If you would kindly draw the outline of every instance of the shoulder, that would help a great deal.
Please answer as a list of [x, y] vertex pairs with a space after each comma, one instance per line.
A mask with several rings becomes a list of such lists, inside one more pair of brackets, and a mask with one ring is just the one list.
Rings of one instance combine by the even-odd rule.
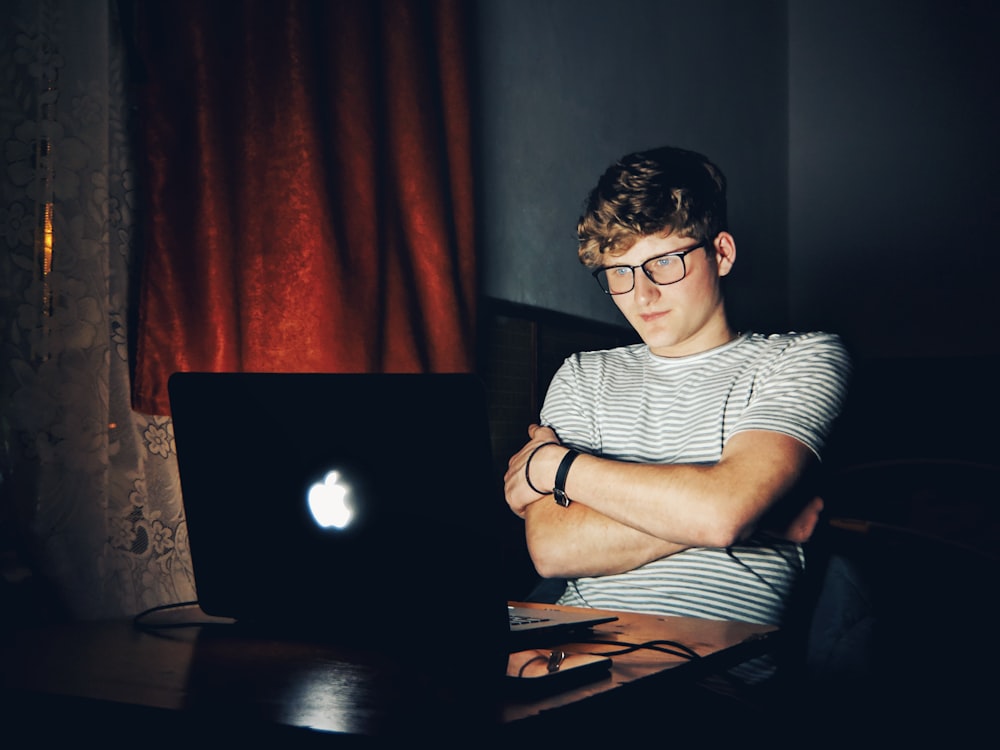
[[852, 362], [846, 347], [838, 335], [824, 332], [792, 333], [764, 335], [751, 334], [746, 341], [746, 357], [743, 361], [743, 374], [751, 379], [756, 394], [807, 393], [814, 399], [822, 397], [838, 403], [843, 399], [852, 378]]
[[631, 366], [637, 361], [645, 360], [648, 351], [645, 344], [633, 344], [609, 349], [578, 352], [566, 358], [562, 366], [579, 372], [594, 372]]
[[560, 393], [575, 400], [581, 398], [593, 399], [610, 387], [627, 387], [644, 371], [641, 362], [647, 355], [646, 345], [638, 344], [611, 349], [578, 352], [567, 357], [555, 373], [549, 385], [548, 394], [553, 395]]
[[818, 366], [829, 365], [845, 370], [850, 368], [851, 359], [847, 348], [839, 335], [821, 331], [812, 332], [792, 332], [777, 334], [749, 334], [745, 343], [749, 356], [767, 361], [811, 361]]
[[822, 331], [802, 332], [793, 331], [785, 333], [774, 333], [770, 334], [754, 333], [748, 334], [747, 341], [755, 346], [766, 348], [771, 350], [800, 349], [827, 349], [842, 350], [846, 353], [846, 348], [841, 339], [837, 334]]

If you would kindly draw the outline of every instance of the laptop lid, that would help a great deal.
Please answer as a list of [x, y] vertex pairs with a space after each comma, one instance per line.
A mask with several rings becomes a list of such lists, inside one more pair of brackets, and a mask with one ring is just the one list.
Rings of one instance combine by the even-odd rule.
[[[503, 508], [499, 478], [494, 476], [484, 388], [474, 375], [210, 373], [175, 373], [168, 383], [182, 493], [198, 599], [205, 613], [286, 629], [319, 632], [330, 638], [379, 640], [414, 632], [424, 637], [440, 628], [455, 632], [473, 622], [479, 638], [500, 640], [507, 628], [506, 603], [500, 589], [498, 517]], [[437, 603], [456, 603], [454, 616], [465, 621], [432, 628], [420, 619]]]

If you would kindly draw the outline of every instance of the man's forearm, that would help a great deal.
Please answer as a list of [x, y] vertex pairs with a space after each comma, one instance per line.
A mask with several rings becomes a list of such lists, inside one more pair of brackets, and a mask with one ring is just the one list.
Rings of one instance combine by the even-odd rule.
[[649, 562], [682, 551], [685, 546], [654, 537], [614, 521], [585, 506], [576, 504], [564, 509], [551, 501], [542, 500], [530, 506], [525, 516], [527, 545], [537, 572], [544, 577], [573, 577], [609, 575], [634, 569]]
[[[714, 464], [645, 464], [621, 462], [583, 454], [573, 463], [565, 488], [574, 505], [583, 505], [610, 521], [646, 535], [684, 546], [725, 547], [749, 536], [772, 506], [795, 486], [812, 457], [807, 447], [793, 438], [776, 433], [759, 431], [739, 433], [729, 440], [719, 461]], [[532, 472], [546, 487], [552, 486], [556, 468], [567, 452], [560, 447], [541, 450], [532, 464]]]

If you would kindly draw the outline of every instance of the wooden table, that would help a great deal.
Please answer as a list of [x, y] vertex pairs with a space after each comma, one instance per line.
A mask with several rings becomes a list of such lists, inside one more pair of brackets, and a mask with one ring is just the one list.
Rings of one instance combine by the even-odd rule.
[[[303, 640], [282, 640], [235, 633], [222, 624], [146, 631], [135, 628], [130, 620], [74, 623], [14, 632], [0, 647], [3, 720], [8, 726], [30, 728], [39, 740], [119, 736], [139, 748], [158, 738], [166, 744], [195, 733], [207, 740], [280, 738], [300, 743], [364, 737], [401, 738], [482, 730], [486, 734], [532, 735], [579, 724], [580, 718], [618, 711], [652, 696], [675, 695], [706, 675], [768, 650], [777, 633], [769, 626], [615, 612], [620, 619], [595, 629], [593, 637], [620, 645], [672, 640], [693, 649], [701, 658], [693, 660], [647, 649], [615, 656], [609, 677], [548, 696], [522, 700], [505, 695], [481, 698], [466, 694], [460, 681], [450, 677], [448, 686], [435, 683], [436, 666], [451, 656], [475, 658], [471, 655], [421, 654], [403, 667], [379, 654]], [[615, 645], [576, 643], [560, 645], [563, 651], [596, 653], [617, 650]]]

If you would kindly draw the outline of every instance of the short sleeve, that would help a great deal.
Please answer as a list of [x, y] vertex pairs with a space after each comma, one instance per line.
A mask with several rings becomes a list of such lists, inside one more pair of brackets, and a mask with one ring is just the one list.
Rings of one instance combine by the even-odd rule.
[[767, 355], [769, 361], [761, 363], [753, 381], [750, 398], [729, 435], [748, 430], [768, 430], [790, 435], [808, 446], [816, 455], [820, 455], [836, 419], [843, 407], [851, 374], [851, 359], [839, 336], [827, 333], [791, 334], [776, 340], [777, 351], [770, 350]]

